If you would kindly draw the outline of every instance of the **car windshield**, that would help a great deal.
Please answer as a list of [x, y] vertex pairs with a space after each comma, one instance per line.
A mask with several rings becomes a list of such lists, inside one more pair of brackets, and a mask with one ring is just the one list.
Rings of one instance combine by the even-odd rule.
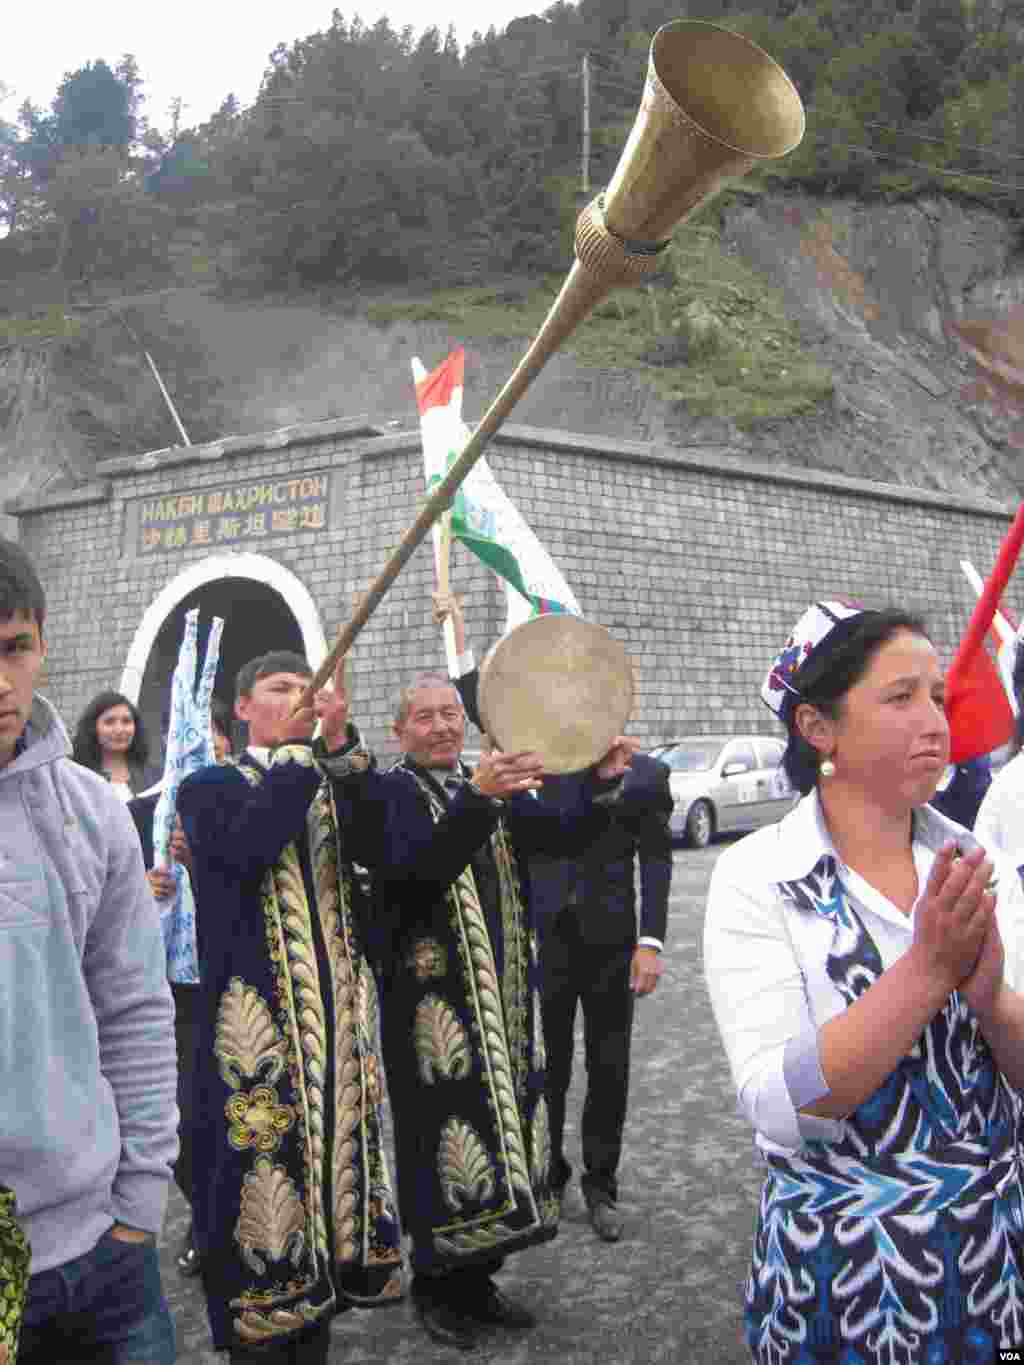
[[660, 755], [660, 759], [674, 772], [691, 772], [706, 771], [712, 767], [721, 751], [722, 745], [720, 740], [696, 740], [680, 742]]

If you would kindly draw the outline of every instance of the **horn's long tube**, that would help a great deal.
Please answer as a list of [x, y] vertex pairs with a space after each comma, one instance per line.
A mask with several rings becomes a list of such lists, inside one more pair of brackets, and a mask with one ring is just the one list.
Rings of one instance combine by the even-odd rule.
[[298, 703], [305, 707], [328, 679], [417, 547], [446, 508], [489, 442], [545, 363], [603, 297], [613, 288], [636, 282], [657, 267], [673, 228], [716, 191], [725, 177], [743, 175], [756, 161], [783, 156], [800, 142], [804, 127], [803, 103], [783, 70], [754, 43], [717, 25], [685, 20], [662, 26], [652, 40], [647, 79], [637, 118], [607, 190], [583, 210], [576, 225], [576, 261], [537, 336], [458, 456], [361, 600]]
[[402, 569], [439, 517], [451, 504], [456, 491], [536, 375], [583, 318], [613, 286], [584, 269], [577, 260], [543, 326], [511, 376], [476, 427], [465, 446], [440, 483], [434, 489], [375, 580], [358, 603], [350, 619], [304, 693], [300, 705], [309, 705], [313, 694], [326, 683]]

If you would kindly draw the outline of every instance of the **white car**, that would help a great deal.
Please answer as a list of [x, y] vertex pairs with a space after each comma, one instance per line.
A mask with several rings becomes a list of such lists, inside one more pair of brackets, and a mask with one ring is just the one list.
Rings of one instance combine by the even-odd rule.
[[685, 737], [655, 748], [650, 752], [669, 767], [673, 809], [670, 823], [673, 837], [703, 849], [717, 833], [751, 830], [780, 819], [793, 806], [796, 794], [780, 765], [785, 743], [777, 737], [754, 734], [728, 736], [712, 735]]

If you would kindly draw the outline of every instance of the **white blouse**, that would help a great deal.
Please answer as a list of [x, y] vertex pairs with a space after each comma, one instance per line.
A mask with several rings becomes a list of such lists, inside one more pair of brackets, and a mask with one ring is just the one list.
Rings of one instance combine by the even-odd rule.
[[[974, 825], [976, 838], [993, 854], [1013, 855], [1024, 851], [1024, 751], [1016, 756], [999, 771], [993, 779], [979, 809]], [[1024, 861], [1024, 858], [1015, 858], [1016, 862]]]
[[[826, 828], [817, 792], [810, 793], [780, 822], [751, 834], [725, 850], [718, 859], [710, 882], [704, 937], [705, 973], [714, 1014], [729, 1060], [742, 1111], [754, 1128], [761, 1150], [792, 1155], [808, 1140], [839, 1141], [845, 1122], [797, 1113], [812, 1100], [811, 1088], [795, 1101], [790, 1091], [808, 1085], [808, 1075], [817, 1071], [817, 1030], [847, 1007], [826, 969], [835, 926], [828, 913], [835, 889], [820, 878], [813, 885], [816, 912], [798, 909], [792, 898], [782, 896], [778, 883], [806, 880], [822, 858], [831, 854], [848, 897], [874, 941], [885, 970], [895, 963], [912, 944], [915, 908], [907, 916], [838, 858]], [[1006, 954], [1005, 978], [1012, 987], [1018, 981], [1019, 926], [1024, 915], [1024, 893], [1014, 866], [994, 855], [999, 882], [997, 916]], [[977, 844], [972, 834], [925, 805], [914, 812], [913, 856], [922, 893], [939, 847], [952, 836], [966, 853]]]

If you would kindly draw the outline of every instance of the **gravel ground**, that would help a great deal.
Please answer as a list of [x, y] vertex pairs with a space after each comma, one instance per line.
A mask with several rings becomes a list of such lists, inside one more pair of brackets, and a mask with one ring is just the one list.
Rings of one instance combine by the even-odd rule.
[[[593, 1234], [575, 1181], [567, 1193], [560, 1235], [553, 1242], [510, 1258], [501, 1275], [502, 1288], [537, 1311], [538, 1327], [527, 1333], [496, 1333], [470, 1355], [436, 1345], [422, 1332], [407, 1301], [386, 1309], [349, 1311], [333, 1323], [331, 1361], [367, 1365], [425, 1365], [469, 1359], [489, 1365], [587, 1365], [591, 1362], [661, 1362], [672, 1365], [748, 1365], [749, 1356], [740, 1338], [740, 1304], [760, 1181], [749, 1127], [735, 1115], [735, 1097], [711, 1015], [701, 971], [701, 928], [708, 877], [723, 844], [704, 851], [676, 851], [665, 974], [656, 992], [638, 1007], [634, 1032], [630, 1111], [620, 1183], [626, 1231], [621, 1243], [606, 1246]], [[179, 1276], [173, 1258], [187, 1223], [187, 1206], [174, 1189], [162, 1244], [164, 1284], [178, 1330], [179, 1365], [212, 1365], [223, 1358], [213, 1352], [199, 1283]], [[567, 1156], [579, 1167], [577, 1124], [583, 1089], [580, 1065], [574, 1080], [567, 1121]]]

